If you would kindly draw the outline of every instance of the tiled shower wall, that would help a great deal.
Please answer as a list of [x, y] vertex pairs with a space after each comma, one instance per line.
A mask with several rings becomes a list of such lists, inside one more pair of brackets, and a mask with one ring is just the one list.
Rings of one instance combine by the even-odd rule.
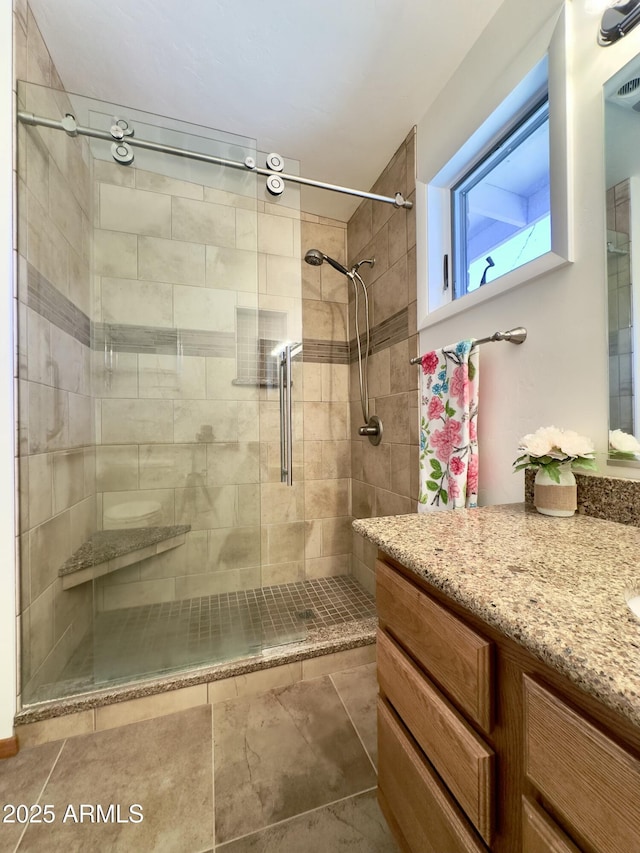
[[[186, 545], [113, 574], [97, 584], [97, 606], [103, 610], [187, 598], [260, 586], [299, 572], [304, 560], [304, 530], [295, 541], [281, 527], [295, 511], [304, 512], [303, 483], [288, 492], [279, 484], [279, 443], [277, 389], [235, 383], [239, 373], [236, 357], [236, 311], [277, 311], [288, 339], [301, 338], [299, 213], [240, 194], [95, 160], [95, 264], [97, 301], [94, 361], [98, 407], [97, 487], [99, 525], [115, 528], [114, 508], [140, 501], [161, 508], [156, 524], [191, 524]], [[261, 530], [261, 513], [267, 528]], [[295, 409], [300, 422], [300, 402]], [[285, 538], [286, 549], [277, 544]]]
[[[94, 355], [96, 393], [101, 399], [98, 417], [97, 478], [99, 524], [113, 528], [112, 508], [135, 500], [160, 504], [163, 524], [191, 524], [186, 545], [104, 578], [97, 585], [98, 608], [109, 609], [349, 573], [351, 544], [349, 484], [347, 298], [346, 279], [329, 267], [315, 270], [302, 262], [300, 254], [314, 245], [346, 262], [346, 226], [289, 208], [188, 182], [96, 161], [96, 284], [101, 312]], [[236, 310], [256, 308], [285, 318], [284, 338], [304, 341], [303, 361], [294, 365], [294, 486], [281, 485], [278, 388], [233, 384], [238, 373], [235, 354]], [[131, 214], [124, 232], [121, 211]]]
[[[95, 467], [90, 380], [90, 286], [89, 263], [90, 205], [89, 158], [87, 143], [47, 129], [19, 126], [16, 131], [19, 137], [17, 179], [20, 220], [18, 230], [18, 373], [20, 526], [20, 595], [18, 615], [20, 626], [23, 694], [29, 694], [32, 685], [55, 678], [89, 625], [92, 612], [90, 585], [63, 592], [57, 569], [95, 528]], [[30, 10], [23, 1], [14, 4], [15, 78], [45, 87], [63, 88]], [[19, 106], [35, 113], [57, 115], [71, 109], [65, 96], [29, 85]]]
[[608, 250], [607, 257], [608, 293], [610, 430], [620, 429], [632, 435], [635, 431], [633, 408], [634, 391], [633, 384], [633, 311], [631, 271], [630, 212], [630, 183], [628, 178], [607, 190], [607, 236]]
[[[350, 264], [362, 259], [375, 257], [374, 268], [362, 267], [360, 271], [368, 286], [372, 332], [369, 365], [370, 412], [379, 415], [383, 425], [383, 440], [377, 447], [357, 435], [357, 429], [363, 422], [360, 403], [354, 316], [355, 303], [350, 293], [349, 322], [351, 348], [350, 394], [351, 406], [352, 503], [353, 515], [358, 518], [415, 512], [418, 495], [418, 367], [410, 365], [409, 360], [417, 354], [416, 261], [415, 208], [408, 210], [366, 200], [361, 204], [348, 223], [348, 251]], [[390, 196], [399, 191], [415, 204], [415, 128], [407, 137], [372, 188], [373, 192]], [[375, 584], [375, 564], [376, 548], [354, 532], [352, 570], [359, 582], [373, 593]], [[360, 332], [363, 339], [363, 309], [360, 305]]]
[[[350, 573], [351, 529], [349, 411], [348, 318], [348, 279], [325, 263], [317, 268], [302, 262], [304, 363], [304, 469], [305, 493], [305, 577], [322, 577]], [[314, 247], [346, 265], [346, 223], [302, 213], [302, 255]]]

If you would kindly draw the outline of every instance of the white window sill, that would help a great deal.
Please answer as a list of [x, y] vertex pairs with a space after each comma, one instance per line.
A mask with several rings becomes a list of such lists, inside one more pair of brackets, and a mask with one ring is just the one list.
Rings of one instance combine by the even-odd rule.
[[458, 299], [452, 301], [418, 318], [418, 329], [422, 330], [462, 313], [479, 305], [484, 302], [499, 296], [552, 270], [557, 269], [570, 263], [567, 259], [553, 252], [549, 252], [488, 283], [490, 287], [484, 286]]

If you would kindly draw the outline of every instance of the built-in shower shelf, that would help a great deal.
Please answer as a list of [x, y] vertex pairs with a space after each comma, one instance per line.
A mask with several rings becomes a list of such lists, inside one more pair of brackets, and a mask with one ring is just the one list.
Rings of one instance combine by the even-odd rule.
[[58, 573], [62, 580], [63, 589], [69, 589], [166, 551], [184, 544], [186, 535], [191, 529], [191, 525], [176, 525], [161, 527], [150, 527], [99, 531], [93, 534], [62, 566]]

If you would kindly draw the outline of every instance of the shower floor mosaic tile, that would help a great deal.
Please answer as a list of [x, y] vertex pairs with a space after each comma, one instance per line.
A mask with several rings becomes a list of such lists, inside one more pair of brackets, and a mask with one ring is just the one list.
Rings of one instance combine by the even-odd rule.
[[140, 676], [161, 675], [180, 668], [217, 663], [256, 654], [263, 649], [275, 647], [303, 639], [309, 630], [334, 626], [361, 619], [375, 616], [375, 599], [350, 576], [339, 576], [128, 608], [96, 614], [94, 625], [67, 664], [57, 684], [43, 684], [29, 702], [39, 702], [83, 692]]

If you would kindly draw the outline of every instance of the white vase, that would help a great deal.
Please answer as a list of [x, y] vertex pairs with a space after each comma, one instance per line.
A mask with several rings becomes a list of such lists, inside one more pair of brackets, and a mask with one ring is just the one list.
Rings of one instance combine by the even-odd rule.
[[552, 479], [544, 468], [538, 468], [534, 482], [534, 504], [539, 513], [551, 516], [562, 517], [568, 517], [573, 516], [577, 508], [577, 489], [575, 477], [569, 464], [559, 466], [559, 483]]

